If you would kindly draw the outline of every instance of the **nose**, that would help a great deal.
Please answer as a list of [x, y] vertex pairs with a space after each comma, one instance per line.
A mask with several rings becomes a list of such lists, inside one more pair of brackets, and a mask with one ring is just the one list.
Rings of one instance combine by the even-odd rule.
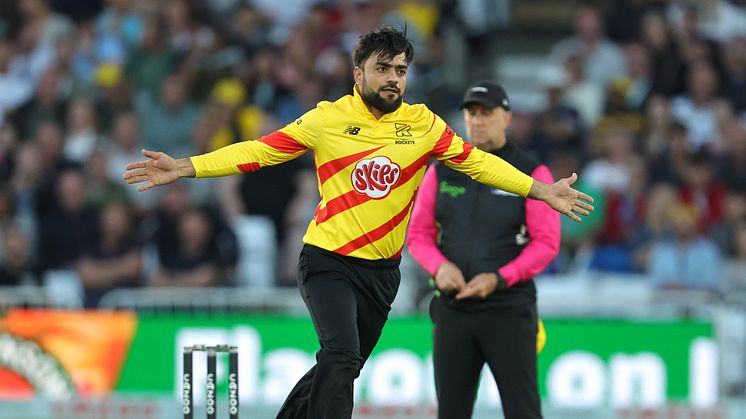
[[395, 69], [390, 69], [386, 74], [386, 82], [395, 86], [398, 88], [399, 80], [397, 76], [396, 71]]

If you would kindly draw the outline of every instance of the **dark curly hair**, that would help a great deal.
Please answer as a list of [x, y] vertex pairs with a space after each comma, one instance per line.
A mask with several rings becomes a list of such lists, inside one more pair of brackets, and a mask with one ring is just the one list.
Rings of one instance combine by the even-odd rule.
[[404, 53], [407, 65], [411, 63], [414, 57], [414, 48], [406, 36], [406, 26], [404, 31], [400, 31], [390, 26], [388, 26], [367, 33], [361, 36], [353, 52], [353, 60], [356, 67], [362, 67], [363, 63], [370, 57], [374, 55], [379, 55], [388, 60], [392, 59], [397, 55]]

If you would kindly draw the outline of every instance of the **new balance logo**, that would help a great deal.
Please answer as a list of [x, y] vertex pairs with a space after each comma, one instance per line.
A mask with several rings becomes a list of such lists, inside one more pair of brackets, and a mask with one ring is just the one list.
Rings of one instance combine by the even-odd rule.
[[411, 126], [407, 124], [398, 123], [395, 123], [396, 135], [398, 137], [411, 137], [411, 132], [410, 134]]
[[359, 132], [361, 128], [359, 127], [351, 126], [347, 126], [343, 132], [344, 134], [353, 135], [357, 135]]

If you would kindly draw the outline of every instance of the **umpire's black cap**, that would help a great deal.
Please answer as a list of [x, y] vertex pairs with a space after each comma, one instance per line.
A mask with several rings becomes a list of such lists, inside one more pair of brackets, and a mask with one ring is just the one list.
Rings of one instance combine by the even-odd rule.
[[462, 109], [472, 103], [478, 103], [490, 108], [501, 107], [506, 111], [510, 111], [510, 103], [504, 88], [498, 84], [488, 81], [481, 81], [468, 88], [465, 94], [461, 107]]

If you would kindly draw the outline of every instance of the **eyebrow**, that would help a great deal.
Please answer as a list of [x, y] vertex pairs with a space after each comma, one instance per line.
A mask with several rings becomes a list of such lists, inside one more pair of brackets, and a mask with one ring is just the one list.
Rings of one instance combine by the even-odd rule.
[[394, 67], [397, 69], [407, 69], [408, 67], [407, 65], [401, 64], [394, 66], [392, 64], [385, 62], [381, 61], [377, 61], [375, 64], [375, 65], [382, 66], [386, 68]]

